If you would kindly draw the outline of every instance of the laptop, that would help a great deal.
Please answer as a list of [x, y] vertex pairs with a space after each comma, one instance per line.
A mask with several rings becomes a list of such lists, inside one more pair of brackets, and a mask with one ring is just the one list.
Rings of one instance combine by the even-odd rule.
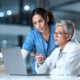
[[10, 48], [2, 48], [1, 50], [3, 57], [4, 65], [5, 63], [6, 72], [11, 75], [19, 75], [26, 76], [24, 75], [31, 76], [47, 76], [50, 74], [33, 74], [29, 73], [29, 75], [26, 68], [25, 62], [22, 55], [20, 47], [12, 47]]

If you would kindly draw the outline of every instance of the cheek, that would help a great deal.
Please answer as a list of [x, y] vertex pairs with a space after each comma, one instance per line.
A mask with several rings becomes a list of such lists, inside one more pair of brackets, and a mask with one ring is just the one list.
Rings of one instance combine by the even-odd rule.
[[32, 25], [37, 29], [38, 28], [37, 25]]
[[66, 37], [61, 37], [60, 41], [63, 45], [64, 42], [65, 44], [67, 40]]
[[44, 28], [47, 24], [47, 22], [46, 24], [44, 20], [41, 24]]
[[56, 38], [54, 37], [56, 45], [57, 43], [57, 46], [60, 42], [61, 41], [60, 38]]
[[65, 39], [62, 37], [58, 37], [60, 38], [55, 39], [55, 43], [58, 45], [62, 44], [63, 42], [64, 44]]

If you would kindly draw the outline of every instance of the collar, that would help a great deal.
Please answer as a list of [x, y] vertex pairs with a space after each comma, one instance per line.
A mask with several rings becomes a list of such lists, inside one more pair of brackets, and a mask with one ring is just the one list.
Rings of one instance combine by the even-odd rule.
[[70, 48], [70, 44], [73, 42], [69, 41], [64, 48], [62, 52], [66, 53], [68, 49], [69, 51]]

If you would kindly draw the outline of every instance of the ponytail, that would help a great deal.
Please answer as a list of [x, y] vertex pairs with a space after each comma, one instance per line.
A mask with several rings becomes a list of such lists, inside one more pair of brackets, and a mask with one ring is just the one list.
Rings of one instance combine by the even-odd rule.
[[53, 23], [54, 23], [55, 18], [54, 17], [53, 13], [51, 11], [47, 11], [48, 13], [49, 20], [48, 24], [51, 25]]

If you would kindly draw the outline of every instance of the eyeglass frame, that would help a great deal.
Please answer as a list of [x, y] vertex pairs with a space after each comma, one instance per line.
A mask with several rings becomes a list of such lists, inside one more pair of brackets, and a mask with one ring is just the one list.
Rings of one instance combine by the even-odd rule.
[[68, 33], [56, 32], [54, 32], [53, 35], [56, 36], [54, 35], [61, 36], [63, 34], [68, 34]]

